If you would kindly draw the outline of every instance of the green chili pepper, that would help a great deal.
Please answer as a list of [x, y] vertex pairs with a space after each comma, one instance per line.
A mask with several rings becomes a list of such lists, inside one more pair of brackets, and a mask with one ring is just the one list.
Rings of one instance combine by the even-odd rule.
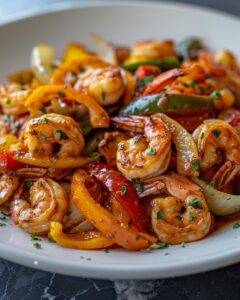
[[202, 43], [199, 39], [195, 38], [189, 38], [187, 39], [182, 41], [176, 44], [176, 51], [178, 55], [181, 59], [194, 59], [196, 56], [197, 51], [204, 48], [203, 44]]
[[213, 109], [213, 100], [208, 96], [203, 96], [184, 94], [156, 94], [152, 95], [144, 96], [129, 104], [120, 111], [120, 115], [148, 115], [161, 112], [162, 113], [184, 113], [191, 112], [208, 111]]
[[179, 67], [180, 63], [178, 58], [174, 56], [170, 57], [166, 57], [158, 59], [151, 60], [140, 62], [122, 66], [122, 68], [131, 72], [135, 72], [139, 66], [144, 65], [152, 65], [157, 66], [163, 71], [164, 71]]

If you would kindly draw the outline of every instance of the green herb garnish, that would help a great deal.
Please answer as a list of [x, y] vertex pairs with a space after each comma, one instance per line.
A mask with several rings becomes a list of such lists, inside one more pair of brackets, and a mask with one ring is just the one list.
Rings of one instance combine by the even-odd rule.
[[125, 195], [127, 191], [127, 186], [125, 185], [124, 184], [121, 188], [120, 194], [123, 195]]
[[156, 154], [156, 150], [154, 149], [150, 149], [150, 152], [149, 150], [148, 155], [155, 155]]
[[158, 211], [156, 215], [157, 215], [157, 220], [164, 219], [164, 215], [165, 217], [164, 212], [160, 211]]
[[134, 145], [137, 144], [140, 139], [143, 135], [142, 134], [138, 134], [138, 135], [134, 137]]
[[190, 201], [189, 201], [188, 205], [194, 208], [198, 209], [202, 209], [201, 202], [200, 204], [201, 200], [202, 199], [195, 198], [193, 199]]
[[60, 140], [67, 140], [68, 138], [68, 137], [64, 131], [60, 130], [55, 130], [56, 133], [60, 135], [59, 136]]
[[233, 229], [235, 229], [240, 228], [240, 221], [238, 221], [233, 224]]
[[210, 97], [214, 100], [218, 100], [221, 96], [221, 94], [219, 90], [217, 90], [213, 91], [210, 95]]
[[64, 98], [66, 96], [64, 92], [62, 91], [61, 91], [57, 94], [62, 98]]
[[190, 221], [194, 221], [196, 217], [195, 216], [192, 212], [189, 212], [189, 219]]
[[222, 132], [216, 129], [212, 131], [212, 133], [217, 139], [220, 135], [221, 133]]
[[192, 167], [195, 171], [200, 172], [201, 171], [200, 166], [200, 161], [198, 160], [194, 160], [196, 161], [192, 161], [191, 166], [192, 164]]

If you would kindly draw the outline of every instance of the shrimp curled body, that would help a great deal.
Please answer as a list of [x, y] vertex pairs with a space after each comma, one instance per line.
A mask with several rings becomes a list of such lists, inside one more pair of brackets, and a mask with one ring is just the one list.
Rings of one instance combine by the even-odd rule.
[[133, 117], [118, 117], [112, 118], [114, 124], [118, 127], [126, 129], [131, 129], [136, 132], [141, 132], [142, 134], [128, 140], [123, 141], [118, 144], [117, 159], [117, 169], [129, 178], [143, 178], [164, 173], [168, 167], [171, 155], [171, 133], [163, 122], [162, 120], [156, 118], [131, 116]]
[[62, 221], [67, 209], [68, 202], [66, 194], [63, 188], [59, 184], [52, 180], [48, 179], [40, 178], [33, 183], [29, 190], [29, 194], [26, 190], [26, 182], [23, 182], [15, 194], [10, 204], [10, 209], [12, 218], [15, 223], [27, 232], [31, 233], [44, 234], [48, 233], [51, 220], [52, 221], [62, 222]]
[[37, 157], [43, 157], [50, 158], [54, 156], [59, 158], [74, 157], [79, 156], [84, 146], [84, 139], [79, 127], [79, 126], [73, 119], [69, 117], [56, 114], [46, 114], [42, 116], [30, 120], [27, 125], [23, 135], [21, 139], [21, 142], [31, 155]]
[[157, 198], [153, 200], [152, 219], [152, 226], [161, 241], [171, 244], [176, 244], [184, 242], [190, 242], [198, 240], [207, 235], [210, 229], [212, 222], [212, 218], [200, 187], [185, 177], [175, 174], [162, 176], [162, 181], [165, 185], [166, 192], [171, 196], [163, 198]]

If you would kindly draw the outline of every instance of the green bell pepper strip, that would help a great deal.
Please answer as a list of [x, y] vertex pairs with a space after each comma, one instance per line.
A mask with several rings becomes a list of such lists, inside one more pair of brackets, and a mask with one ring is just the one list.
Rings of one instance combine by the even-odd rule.
[[213, 110], [213, 101], [211, 97], [207, 96], [202, 96], [186, 94], [164, 94], [155, 94], [141, 97], [127, 105], [120, 111], [120, 115], [126, 116], [127, 115], [149, 115], [157, 113], [179, 113], [177, 114], [186, 113], [198, 113], [201, 111], [209, 111]]
[[204, 47], [201, 41], [202, 40], [200, 40], [196, 38], [188, 38], [176, 44], [176, 52], [181, 59], [194, 59], [198, 50], [203, 49]]
[[172, 56], [171, 57], [167, 57], [145, 61], [140, 62], [127, 65], [123, 65], [122, 68], [126, 70], [131, 72], [135, 72], [138, 68], [139, 66], [144, 65], [152, 65], [157, 66], [163, 71], [164, 71], [179, 67], [180, 65], [180, 63], [178, 57]]

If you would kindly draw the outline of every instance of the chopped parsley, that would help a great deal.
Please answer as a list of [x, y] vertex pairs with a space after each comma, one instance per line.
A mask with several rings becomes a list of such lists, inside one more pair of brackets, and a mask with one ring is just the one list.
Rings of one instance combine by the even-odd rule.
[[201, 171], [200, 166], [200, 161], [198, 160], [194, 160], [196, 161], [192, 161], [191, 166], [192, 164], [192, 167], [195, 171], [200, 172]]
[[148, 155], [155, 155], [156, 154], [156, 150], [154, 149], [150, 149], [150, 152], [149, 150]]
[[40, 108], [39, 110], [42, 114], [46, 114], [47, 112], [46, 108], [44, 107]]
[[192, 212], [189, 212], [189, 219], [190, 221], [194, 221], [196, 217], [195, 216]]
[[156, 215], [157, 216], [157, 220], [164, 219], [164, 215], [165, 217], [164, 212], [160, 211], [158, 211]]
[[65, 93], [62, 91], [61, 91], [57, 94], [62, 98], [66, 97]]
[[45, 125], [46, 124], [48, 124], [49, 120], [48, 118], [44, 118]]
[[177, 215], [176, 218], [177, 220], [182, 221], [183, 220], [183, 216], [179, 215]]
[[164, 242], [160, 242], [156, 244], [155, 243], [155, 247], [158, 249], [164, 249], [168, 247], [169, 246], [168, 243]]
[[102, 97], [102, 101], [105, 101], [106, 97], [106, 92], [103, 91], [101, 95]]
[[182, 83], [182, 86], [188, 88], [189, 86], [190, 85], [186, 83]]
[[198, 209], [202, 209], [202, 207], [200, 201], [201, 203], [201, 200], [197, 198], [192, 199], [191, 201], [189, 201], [188, 205], [194, 208]]
[[240, 228], [240, 221], [238, 221], [233, 224], [233, 229], [235, 229]]
[[30, 189], [32, 185], [32, 181], [25, 181], [25, 185], [27, 189]]
[[138, 134], [138, 135], [134, 137], [134, 145], [137, 144], [140, 139], [143, 135], [142, 134]]
[[12, 116], [6, 115], [4, 115], [3, 118], [3, 122], [6, 123], [12, 123], [13, 124], [15, 120], [14, 117], [15, 116], [10, 115]]
[[41, 241], [41, 240], [36, 234], [32, 234], [31, 236], [31, 240], [34, 241]]
[[197, 87], [201, 94], [204, 94], [204, 87], [200, 85], [197, 86]]
[[65, 215], [70, 216], [72, 213], [72, 211], [69, 211], [65, 213], [67, 214]]
[[92, 175], [96, 174], [99, 170], [99, 168], [97, 167], [93, 169], [90, 173]]
[[212, 131], [212, 133], [217, 139], [220, 135], [221, 133], [222, 132], [216, 129]]
[[201, 139], [205, 138], [204, 137], [204, 132], [202, 132], [200, 138]]
[[145, 87], [153, 80], [155, 76], [153, 75], [149, 75], [151, 76], [147, 76], [139, 80], [138, 79], [138, 84], [139, 86], [144, 88]]
[[140, 184], [136, 186], [136, 189], [138, 193], [142, 193], [144, 190], [143, 185]]
[[152, 251], [152, 249], [151, 248], [148, 248], [141, 250], [141, 252], [146, 253], [151, 253]]
[[62, 140], [67, 140], [68, 138], [68, 137], [64, 131], [60, 130], [55, 130], [56, 133], [59, 134], [59, 139]]
[[120, 150], [124, 150], [125, 149], [125, 145], [120, 143], [119, 144], [118, 146]]
[[122, 185], [120, 193], [122, 196], [126, 194], [127, 190], [127, 186], [126, 185]]
[[37, 249], [42, 249], [42, 247], [40, 243], [37, 242], [32, 245]]
[[191, 83], [191, 86], [194, 90], [196, 88], [197, 84], [197, 80], [193, 80]]
[[6, 98], [5, 104], [7, 105], [11, 104], [11, 100], [12, 101], [9, 97], [7, 100]]
[[218, 100], [221, 96], [221, 94], [219, 90], [217, 90], [213, 91], [210, 95], [210, 96], [212, 99], [213, 100]]

